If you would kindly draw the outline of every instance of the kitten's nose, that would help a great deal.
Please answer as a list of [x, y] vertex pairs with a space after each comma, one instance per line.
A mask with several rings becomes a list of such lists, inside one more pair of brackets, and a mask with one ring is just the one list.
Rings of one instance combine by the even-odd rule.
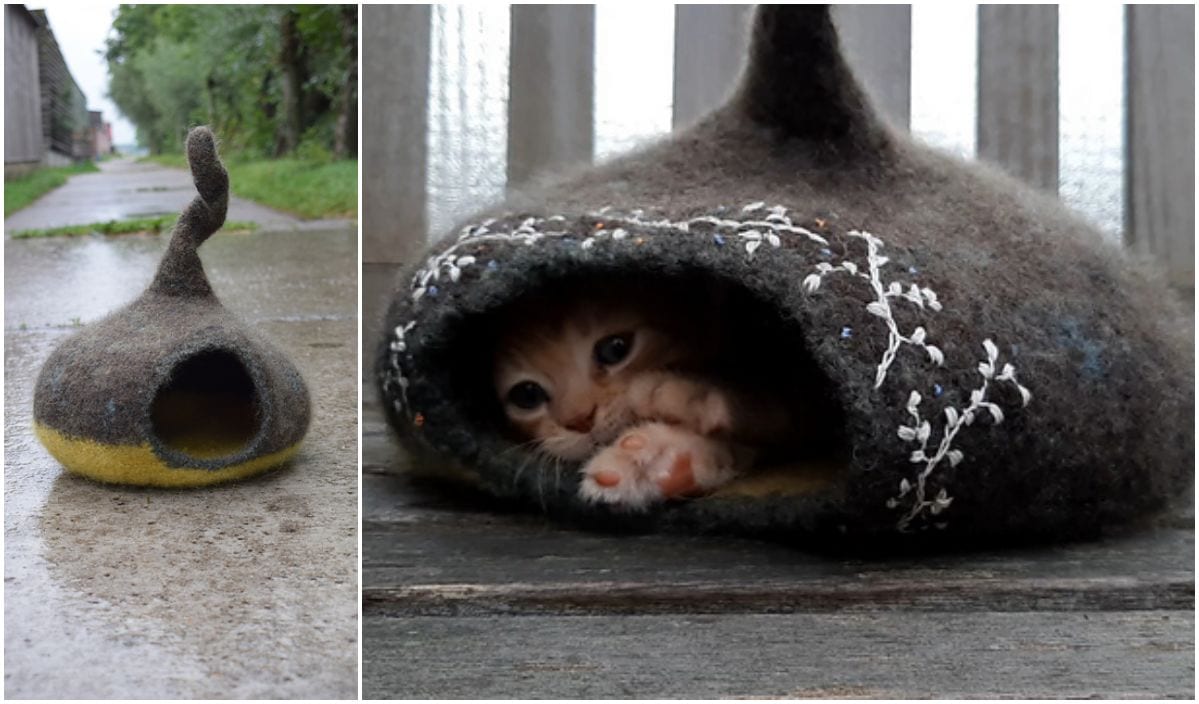
[[596, 407], [594, 407], [584, 414], [580, 414], [564, 423], [564, 427], [574, 432], [583, 433], [589, 432], [593, 428], [596, 411]]

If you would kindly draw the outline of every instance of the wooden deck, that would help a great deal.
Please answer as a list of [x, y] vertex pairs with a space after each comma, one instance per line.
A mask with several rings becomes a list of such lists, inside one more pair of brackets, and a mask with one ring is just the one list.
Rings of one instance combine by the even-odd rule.
[[827, 559], [756, 541], [662, 535], [614, 536], [569, 530], [539, 516], [499, 510], [485, 496], [452, 494], [411, 476], [368, 385], [364, 392], [363, 695], [368, 698], [1050, 697], [1190, 697], [1194, 696], [1194, 512], [1171, 515], [1147, 530], [1093, 544], [889, 562]]

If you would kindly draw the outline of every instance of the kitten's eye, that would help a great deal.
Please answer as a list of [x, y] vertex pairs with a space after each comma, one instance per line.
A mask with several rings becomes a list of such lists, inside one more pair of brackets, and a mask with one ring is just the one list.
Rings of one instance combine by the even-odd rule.
[[593, 354], [596, 362], [603, 366], [611, 366], [619, 363], [625, 359], [631, 350], [633, 339], [633, 332], [613, 335], [603, 338], [596, 343]]
[[548, 393], [538, 384], [531, 381], [523, 381], [512, 387], [507, 394], [507, 401], [518, 408], [531, 411], [549, 400]]

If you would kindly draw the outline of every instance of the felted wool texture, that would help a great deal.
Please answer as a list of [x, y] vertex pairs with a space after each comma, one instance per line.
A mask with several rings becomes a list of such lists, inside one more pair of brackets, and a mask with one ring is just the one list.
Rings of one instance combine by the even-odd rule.
[[[890, 128], [872, 110], [843, 59], [827, 6], [761, 6], [756, 15], [747, 71], [731, 101], [693, 127], [641, 151], [580, 172], [555, 175], [468, 219], [400, 277], [384, 326], [377, 367], [383, 403], [403, 443], [427, 465], [466, 468], [490, 491], [566, 517], [607, 525], [775, 533], [818, 544], [836, 541], [866, 545], [1008, 542], [1079, 537], [1148, 514], [1190, 491], [1194, 461], [1192, 327], [1152, 268], [1132, 260], [1057, 201], [992, 169], [943, 155]], [[541, 462], [507, 436], [491, 384], [469, 384], [471, 333], [512, 300], [552, 283], [633, 274], [665, 280], [696, 277], [739, 287], [759, 303], [743, 311], [798, 331], [805, 353], [815, 361], [844, 417], [850, 460], [836, 487], [797, 495], [729, 496], [726, 492], [630, 514], [578, 499], [578, 474]]]
[[[196, 249], [224, 223], [228, 199], [228, 176], [218, 158], [214, 138], [208, 128], [194, 128], [187, 138], [187, 153], [198, 195], [183, 211], [152, 283], [138, 299], [65, 340], [50, 356], [39, 373], [34, 396], [34, 420], [38, 437], [68, 470], [103, 481], [156, 486], [197, 486], [247, 476], [276, 466], [294, 454], [308, 427], [310, 412], [309, 394], [301, 375], [281, 351], [223, 307], [208, 283]], [[231, 436], [206, 438], [202, 433], [187, 434], [188, 411], [210, 395], [218, 395], [218, 403], [193, 408], [196, 423], [208, 428], [235, 410], [239, 415]], [[169, 422], [172, 437], [162, 435]]]

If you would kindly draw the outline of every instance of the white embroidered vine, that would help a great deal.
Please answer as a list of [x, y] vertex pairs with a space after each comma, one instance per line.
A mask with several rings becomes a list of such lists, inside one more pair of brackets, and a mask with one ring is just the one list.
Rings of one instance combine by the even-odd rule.
[[995, 365], [998, 359], [998, 348], [989, 338], [982, 343], [988, 358], [977, 366], [983, 380], [982, 385], [971, 392], [970, 403], [965, 409], [960, 410], [953, 406], [944, 407], [945, 422], [937, 448], [930, 456], [928, 444], [931, 434], [931, 423], [920, 416], [919, 407], [923, 399], [917, 390], [911, 391], [906, 409], [913, 419], [912, 426], [900, 425], [897, 435], [904, 441], [918, 443], [918, 448], [911, 452], [909, 459], [910, 463], [923, 465], [914, 485], [906, 478], [900, 481], [898, 495], [887, 502], [888, 507], [897, 508], [904, 497], [914, 491], [913, 504], [896, 526], [902, 531], [907, 531], [914, 520], [926, 511], [936, 517], [954, 501], [943, 487], [932, 500], [927, 498], [927, 480], [936, 468], [945, 460], [954, 468], [965, 458], [961, 451], [953, 447], [953, 441], [962, 428], [973, 424], [979, 413], [989, 412], [995, 426], [1003, 422], [1005, 416], [999, 406], [986, 398], [992, 381], [1010, 383], [1016, 387], [1022, 398], [1022, 405], [1027, 405], [1031, 398], [1030, 391], [1017, 381], [1014, 367], [1006, 362], [999, 374], [995, 375]]
[[866, 280], [871, 287], [876, 299], [866, 305], [867, 312], [882, 319], [886, 323], [889, 334], [888, 347], [876, 369], [875, 388], [881, 387], [901, 345], [906, 344], [922, 348], [934, 364], [941, 366], [944, 362], [944, 355], [939, 348], [926, 342], [926, 332], [923, 326], [918, 326], [908, 335], [902, 334], [894, 317], [890, 302], [892, 298], [907, 300], [922, 309], [926, 306], [935, 311], [941, 311], [942, 307], [934, 291], [926, 287], [922, 288], [913, 283], [907, 289], [898, 281], [891, 281], [886, 288], [882, 285], [881, 270], [890, 260], [879, 253], [883, 245], [880, 239], [868, 232], [849, 231], [848, 236], [864, 240], [867, 245], [867, 269], [863, 272], [854, 261], [845, 260], [836, 266], [823, 261], [815, 266], [815, 272], [804, 279], [803, 286], [810, 294], [818, 290], [825, 276], [836, 273], [843, 273]]

